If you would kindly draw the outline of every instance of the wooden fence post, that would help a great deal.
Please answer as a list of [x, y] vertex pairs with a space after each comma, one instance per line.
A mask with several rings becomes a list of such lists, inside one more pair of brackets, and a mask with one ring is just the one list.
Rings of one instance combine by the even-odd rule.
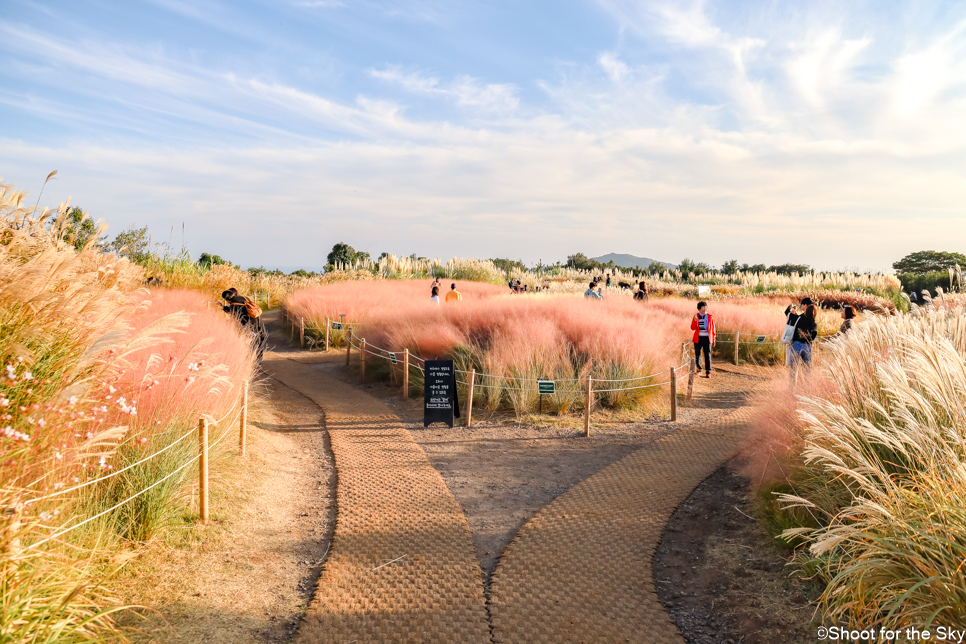
[[352, 331], [350, 327], [345, 334], [346, 339], [347, 343], [346, 360], [346, 367], [348, 367], [350, 363], [351, 347]]
[[402, 393], [404, 399], [408, 399], [409, 383], [409, 353], [408, 348], [404, 350], [403, 369], [403, 384]]
[[677, 411], [676, 388], [676, 378], [675, 367], [670, 367], [670, 384], [671, 406], [671, 422], [676, 421]]
[[693, 386], [694, 379], [696, 367], [696, 358], [691, 357], [690, 362], [686, 400], [690, 402], [692, 400]]
[[329, 349], [330, 345], [330, 321], [327, 317], [325, 320], [325, 343], [324, 345], [326, 353]]
[[304, 332], [304, 318], [300, 317], [299, 319], [300, 323], [300, 347], [304, 347], [305, 343]]
[[247, 446], [247, 416], [249, 380], [243, 380], [243, 386], [242, 405], [240, 423], [240, 434], [239, 438], [240, 454], [243, 459], [246, 456]]
[[199, 470], [199, 511], [202, 524], [207, 524], [209, 520], [208, 493], [208, 420], [205, 418], [199, 418], [199, 443], [200, 447]]
[[737, 366], [739, 362], [739, 355], [740, 333], [736, 331], [735, 335], [734, 364]]
[[591, 435], [590, 428], [590, 413], [593, 400], [592, 395], [592, 377], [588, 374], [587, 383], [585, 411], [585, 436], [588, 437]]
[[360, 342], [361, 347], [360, 352], [361, 379], [364, 383], [365, 378], [366, 358], [366, 341], [363, 337]]
[[475, 377], [475, 369], [471, 369], [468, 386], [466, 421], [466, 427], [470, 427], [471, 423]]

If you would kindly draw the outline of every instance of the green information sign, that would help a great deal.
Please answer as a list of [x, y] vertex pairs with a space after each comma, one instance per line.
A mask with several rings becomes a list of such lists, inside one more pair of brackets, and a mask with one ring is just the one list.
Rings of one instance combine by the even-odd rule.
[[334, 330], [342, 330], [342, 323], [336, 322], [332, 322], [331, 325], [331, 329]]
[[538, 392], [540, 395], [549, 394], [555, 394], [555, 382], [551, 380], [546, 380], [538, 379]]
[[389, 359], [390, 357], [391, 364], [395, 365], [398, 364], [397, 360], [396, 355], [393, 351], [389, 353]]
[[763, 336], [757, 336], [757, 340], [756, 338], [757, 343], [764, 343], [766, 339], [766, 336], [762, 335]]

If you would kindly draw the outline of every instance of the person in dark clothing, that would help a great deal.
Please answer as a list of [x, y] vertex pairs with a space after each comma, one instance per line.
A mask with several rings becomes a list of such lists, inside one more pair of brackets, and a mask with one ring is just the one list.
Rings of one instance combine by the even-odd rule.
[[649, 296], [649, 289], [647, 283], [644, 281], [640, 281], [638, 287], [638, 291], [634, 295], [634, 300], [647, 301]]
[[788, 317], [788, 324], [794, 326], [795, 330], [790, 350], [792, 355], [791, 370], [790, 376], [794, 382], [797, 378], [799, 365], [803, 364], [808, 371], [811, 367], [812, 353], [812, 345], [818, 336], [815, 307], [811, 299], [807, 297], [802, 299], [801, 303], [805, 308], [804, 312], [800, 314], [796, 313], [792, 304], [784, 311]]
[[236, 289], [232, 288], [222, 293], [222, 298], [228, 303], [222, 309], [236, 318], [241, 326], [249, 332], [251, 345], [256, 354], [258, 367], [260, 367], [264, 352], [267, 345], [268, 333], [261, 316], [251, 317], [248, 312], [246, 306], [248, 298], [237, 293]]
[[843, 322], [840, 327], [840, 334], [844, 334], [850, 330], [853, 326], [853, 322], [856, 316], [854, 308], [850, 305], [844, 305], [842, 311]]
[[710, 353], [716, 342], [716, 333], [714, 319], [707, 311], [707, 303], [702, 301], [697, 304], [698, 311], [691, 322], [691, 328], [694, 332], [693, 339], [695, 354], [695, 374], [700, 372], [700, 362], [702, 350], [704, 352], [705, 378], [711, 378], [711, 362]]

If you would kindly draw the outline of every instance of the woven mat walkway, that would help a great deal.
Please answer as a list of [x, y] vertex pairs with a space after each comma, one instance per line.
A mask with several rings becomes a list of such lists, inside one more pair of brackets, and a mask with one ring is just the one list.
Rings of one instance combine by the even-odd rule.
[[685, 642], [655, 594], [651, 560], [667, 523], [677, 506], [724, 461], [736, 453], [750, 409], [741, 408], [709, 425], [686, 427], [647, 446], [608, 467], [561, 495], [524, 525], [504, 553], [491, 581], [490, 609], [495, 643], [598, 643], [627, 642], [663, 644]]
[[267, 353], [263, 365], [267, 373], [315, 401], [324, 411], [337, 473], [337, 519], [332, 545], [317, 590], [295, 640], [296, 644], [386, 642], [486, 643], [491, 642], [480, 569], [468, 525], [459, 506], [442, 479], [396, 417], [383, 403], [323, 373], [316, 367], [296, 361], [310, 356], [293, 353]]
[[[466, 520], [443, 480], [388, 407], [367, 394], [324, 374], [311, 363], [332, 360], [314, 352], [266, 353], [265, 368], [275, 378], [311, 398], [324, 410], [338, 476], [337, 494], [338, 514], [333, 546], [295, 644], [370, 642], [612, 643], [625, 642], [665, 644], [685, 642], [656, 596], [651, 565], [656, 547], [674, 510], [704, 478], [737, 452], [751, 409], [742, 407], [711, 424], [684, 427], [605, 468], [558, 497], [525, 524], [503, 554], [492, 581], [488, 621], [479, 566]], [[756, 376], [751, 369], [730, 366], [724, 370]]]

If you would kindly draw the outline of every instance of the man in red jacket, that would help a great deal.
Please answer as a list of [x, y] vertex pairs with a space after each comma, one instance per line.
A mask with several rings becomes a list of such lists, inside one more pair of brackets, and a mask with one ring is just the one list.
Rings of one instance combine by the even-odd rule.
[[713, 317], [707, 313], [707, 303], [702, 301], [697, 304], [698, 311], [692, 320], [691, 328], [694, 332], [693, 339], [695, 350], [696, 363], [695, 364], [696, 372], [700, 372], [700, 359], [702, 350], [704, 351], [705, 363], [705, 377], [710, 379], [711, 371], [711, 361], [710, 356], [711, 348], [715, 345], [716, 335]]

